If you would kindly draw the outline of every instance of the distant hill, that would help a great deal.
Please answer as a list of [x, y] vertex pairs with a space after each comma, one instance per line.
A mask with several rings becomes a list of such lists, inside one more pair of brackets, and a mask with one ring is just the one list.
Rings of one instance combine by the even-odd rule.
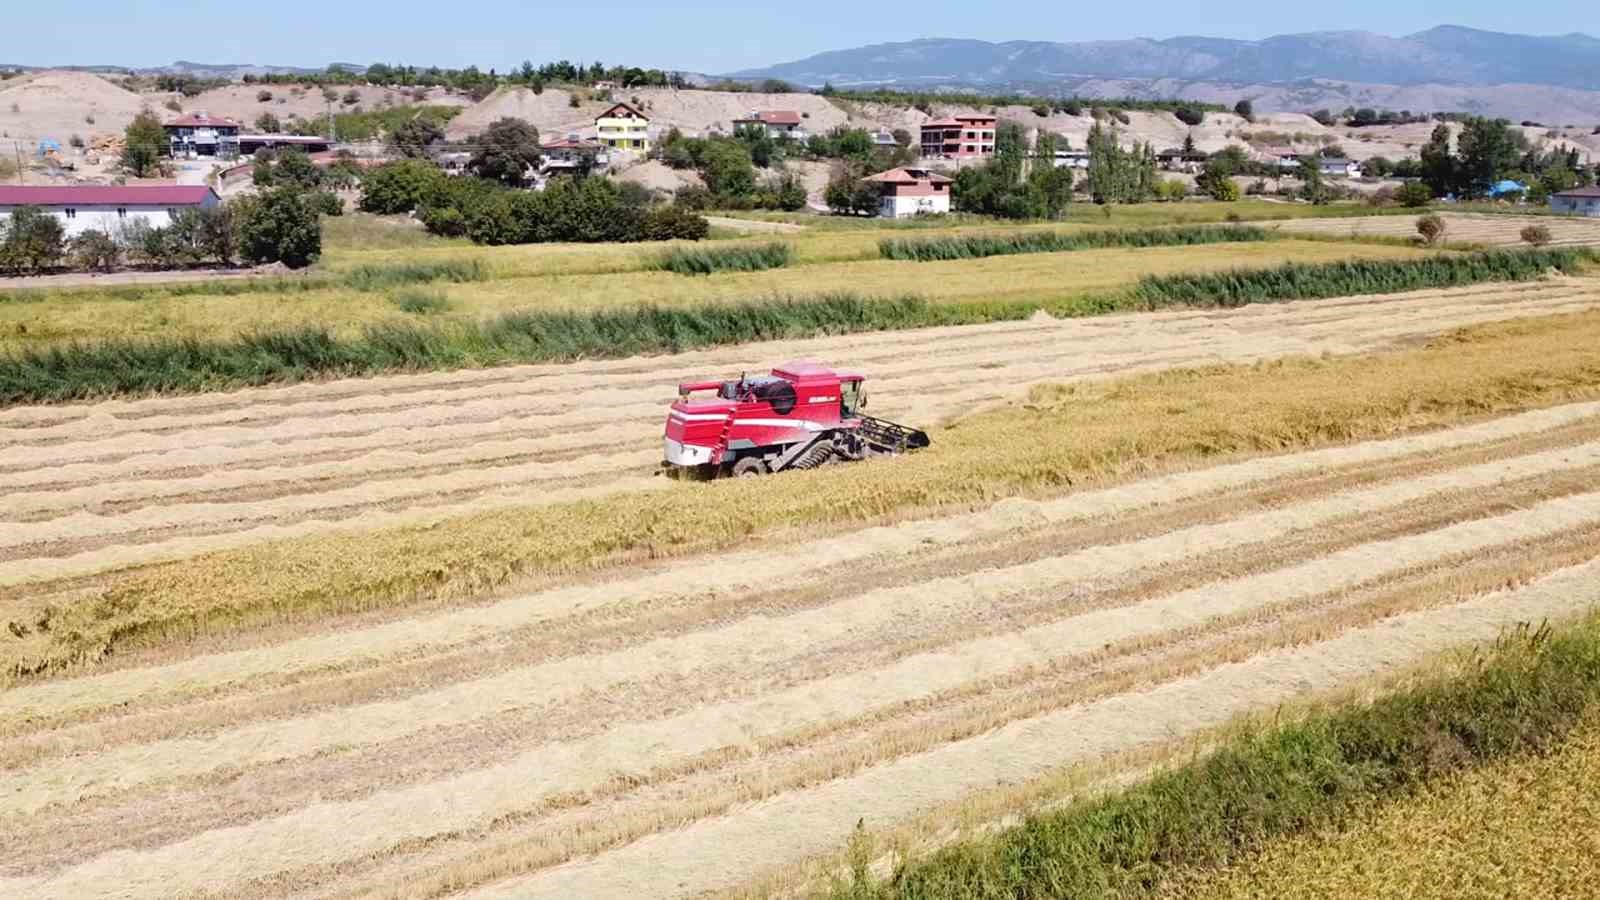
[[111, 74], [155, 75], [170, 74], [189, 75], [204, 79], [240, 80], [244, 75], [309, 75], [323, 72], [327, 68], [334, 68], [355, 72], [364, 72], [368, 66], [348, 63], [332, 63], [327, 67], [303, 67], [231, 63], [207, 63], [179, 60], [168, 65], [142, 68], [113, 65], [85, 65], [45, 67], [0, 63], [0, 70], [35, 71], [61, 70]]
[[811, 86], [864, 84], [1006, 86], [1071, 82], [1094, 78], [1202, 81], [1215, 83], [1268, 84], [1313, 79], [1407, 86], [1528, 84], [1588, 91], [1600, 89], [1600, 39], [1581, 34], [1545, 37], [1498, 33], [1447, 25], [1399, 38], [1360, 31], [1319, 32], [1276, 36], [1257, 41], [1188, 36], [1162, 40], [1138, 39], [1068, 43], [1020, 41], [997, 43], [965, 39], [933, 38], [826, 52], [793, 62], [730, 73], [735, 79], [776, 78]]

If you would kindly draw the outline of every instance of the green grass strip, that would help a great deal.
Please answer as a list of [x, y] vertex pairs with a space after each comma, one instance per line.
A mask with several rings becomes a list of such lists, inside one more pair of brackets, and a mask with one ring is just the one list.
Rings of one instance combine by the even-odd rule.
[[1566, 736], [1600, 699], [1600, 620], [1592, 618], [1556, 633], [1543, 628], [1510, 633], [1461, 675], [1436, 678], [1366, 705], [1324, 710], [1294, 724], [1242, 733], [1204, 759], [1167, 772], [1126, 791], [1037, 816], [993, 836], [949, 847], [903, 866], [886, 880], [873, 880], [861, 861], [850, 879], [824, 894], [834, 900], [949, 900], [953, 898], [1122, 897], [1154, 896], [1173, 875], [1235, 861], [1267, 839], [1333, 822], [1371, 800], [1399, 794], [1431, 779], [1520, 753], [1545, 751]]
[[1352, 260], [1321, 264], [1287, 263], [1274, 268], [1142, 277], [1134, 292], [1141, 308], [1152, 309], [1170, 306], [1208, 306], [1231, 307], [1262, 302], [1398, 292], [1431, 288], [1445, 288], [1487, 282], [1532, 280], [1553, 270], [1571, 274], [1597, 259], [1595, 252], [1585, 248], [1561, 248], [1540, 250], [1508, 250], [1396, 260]]
[[[0, 354], [0, 406], [71, 401], [112, 396], [194, 392], [335, 377], [680, 352], [719, 345], [875, 331], [1021, 320], [1040, 309], [1065, 318], [1177, 305], [1212, 307], [1302, 298], [1352, 295], [1536, 278], [1552, 270], [1574, 272], [1596, 257], [1589, 251], [1565, 248], [1432, 257], [1413, 260], [1292, 265], [1267, 270], [1146, 278], [1132, 291], [1065, 296], [1053, 301], [934, 303], [916, 297], [880, 298], [841, 293], [808, 298], [778, 298], [665, 307], [642, 306], [580, 311], [523, 311], [481, 321], [444, 317], [428, 322], [422, 317], [448, 308], [448, 299], [395, 295], [395, 305], [418, 314], [418, 321], [369, 326], [357, 337], [341, 337], [321, 326], [266, 332], [225, 340], [168, 339], [55, 345]], [[450, 270], [417, 268], [416, 274], [449, 278]], [[374, 285], [391, 276], [368, 276]]]
[[782, 242], [772, 242], [757, 245], [673, 247], [660, 253], [652, 262], [651, 268], [686, 275], [707, 275], [718, 272], [752, 272], [784, 267], [790, 264], [795, 256], [793, 246]]
[[1170, 228], [1112, 229], [1081, 231], [1036, 231], [1005, 234], [972, 234], [911, 238], [885, 238], [879, 241], [880, 256], [885, 259], [923, 262], [981, 258], [1002, 255], [1075, 251], [1115, 248], [1139, 248], [1198, 245], [1214, 243], [1266, 241], [1274, 237], [1269, 231], [1253, 226], [1211, 224]]

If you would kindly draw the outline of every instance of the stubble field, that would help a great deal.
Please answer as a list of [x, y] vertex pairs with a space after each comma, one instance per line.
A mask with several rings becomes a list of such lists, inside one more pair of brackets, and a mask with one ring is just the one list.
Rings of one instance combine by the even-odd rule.
[[[831, 336], [660, 356], [328, 381], [231, 392], [0, 409], [0, 891], [0, 897], [753, 897], [814, 891], [852, 834], [870, 833], [912, 855], [1127, 779], [1245, 715], [1389, 676], [1522, 622], [1571, 617], [1600, 598], [1600, 280], [1556, 275], [1542, 280], [1280, 304]], [[757, 370], [803, 356], [866, 370], [871, 414], [930, 429], [934, 447], [915, 456], [765, 479], [683, 484], [654, 476], [664, 411], [678, 381]], [[766, 279], [959, 270], [950, 297], [1016, 299], [1096, 276], [1121, 284], [1149, 271], [1214, 269], [1287, 258], [1418, 255], [1414, 249], [1321, 241], [1036, 255], [947, 265], [845, 262], [864, 238], [844, 229], [806, 245], [819, 258]], [[612, 247], [593, 251], [591, 272], [543, 272], [538, 254], [501, 253], [491, 281], [450, 287], [452, 296], [513, 305], [529, 283], [599, 306], [655, 280]], [[665, 279], [695, 297], [737, 295], [738, 278]], [[167, 311], [207, 309], [207, 299], [173, 295]], [[247, 304], [216, 324], [222, 334], [253, 317]]]

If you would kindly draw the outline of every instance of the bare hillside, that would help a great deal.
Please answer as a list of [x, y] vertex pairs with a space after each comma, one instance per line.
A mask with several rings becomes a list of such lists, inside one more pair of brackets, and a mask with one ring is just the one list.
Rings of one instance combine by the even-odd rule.
[[33, 145], [43, 138], [52, 138], [65, 145], [74, 133], [86, 138], [95, 134], [121, 133], [144, 105], [157, 105], [93, 73], [65, 71], [44, 71], [0, 82], [0, 137]]

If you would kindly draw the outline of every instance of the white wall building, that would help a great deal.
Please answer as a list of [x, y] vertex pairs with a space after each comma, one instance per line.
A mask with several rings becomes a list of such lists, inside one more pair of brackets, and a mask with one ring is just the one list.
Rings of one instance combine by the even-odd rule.
[[79, 185], [73, 186], [0, 186], [0, 219], [7, 219], [18, 206], [37, 206], [61, 220], [68, 238], [95, 229], [114, 236], [130, 222], [142, 220], [152, 227], [167, 227], [178, 210], [185, 208], [210, 208], [220, 205], [221, 200], [209, 186], [168, 185], [108, 186]]

